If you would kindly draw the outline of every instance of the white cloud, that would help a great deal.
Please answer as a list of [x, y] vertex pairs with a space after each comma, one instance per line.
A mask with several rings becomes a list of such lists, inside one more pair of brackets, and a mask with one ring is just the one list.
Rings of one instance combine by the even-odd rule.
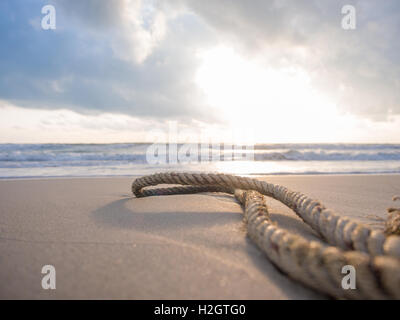
[[104, 35], [107, 40], [110, 44], [115, 56], [126, 61], [140, 64], [146, 60], [163, 39], [166, 34], [168, 15], [155, 1], [129, 0], [112, 1], [106, 0], [90, 0], [86, 1], [72, 0], [53, 0], [56, 5], [60, 4], [65, 11], [69, 16], [73, 23], [84, 26], [85, 32], [90, 31], [90, 33], [98, 35]]
[[160, 125], [158, 121], [142, 119], [125, 115], [110, 113], [103, 113], [95, 115], [84, 115], [67, 109], [51, 110], [29, 109], [17, 107], [8, 103], [2, 102], [0, 108], [0, 143], [105, 143], [139, 141], [146, 141], [146, 137], [151, 129]]
[[[396, 118], [400, 113], [400, 43], [397, 38], [400, 27], [400, 4], [394, 0], [382, 2], [375, 1], [259, 0], [248, 1], [236, 0], [201, 1], [125, 0], [49, 0], [57, 7], [57, 34], [34, 31], [38, 18], [25, 19], [30, 24], [28, 32], [14, 32], [14, 28], [23, 28], [15, 23], [6, 30], [14, 37], [6, 37], [2, 62], [3, 71], [0, 77], [0, 97], [21, 106], [29, 108], [70, 109], [57, 111], [66, 117], [73, 132], [85, 129], [90, 141], [100, 134], [100, 128], [94, 129], [93, 123], [103, 123], [105, 130], [110, 130], [108, 123], [118, 123], [114, 126], [133, 140], [133, 135], [124, 129], [122, 115], [111, 121], [111, 114], [124, 113], [130, 125], [135, 125], [139, 128], [151, 118], [156, 125], [163, 126], [162, 121], [174, 120], [192, 124], [194, 119], [212, 124], [220, 124], [223, 108], [231, 116], [230, 104], [244, 105], [250, 117], [263, 107], [279, 108], [280, 101], [286, 101], [284, 110], [299, 117], [303, 114], [312, 119], [328, 113], [333, 107], [337, 121], [346, 124], [347, 128], [326, 130], [323, 139], [328, 139], [330, 134], [345, 139], [352, 125], [355, 129], [354, 137], [375, 139], [368, 130], [377, 129], [388, 134], [395, 132]], [[203, 58], [195, 53], [212, 50], [222, 46], [238, 57], [226, 68], [225, 77], [213, 76], [213, 70], [221, 69], [229, 57], [214, 65], [202, 85], [195, 78], [204, 64]], [[341, 8], [343, 4], [353, 4], [357, 11], [357, 29], [352, 32], [341, 29]], [[295, 120], [275, 117], [273, 122], [282, 124], [292, 122], [302, 138], [313, 137], [313, 131], [297, 128]], [[20, 111], [17, 116], [34, 118], [40, 114], [49, 118], [41, 125], [54, 118], [56, 113], [37, 109], [33, 115]], [[263, 128], [263, 139], [279, 139], [283, 136], [278, 129]], [[285, 75], [287, 70], [298, 70], [304, 77], [293, 82]], [[277, 76], [275, 80], [261, 75], [258, 83], [246, 80], [258, 72]], [[213, 91], [220, 109], [215, 109], [205, 91]], [[17, 118], [14, 112], [3, 108], [1, 114], [7, 118]], [[266, 79], [270, 82], [271, 93], [259, 83]], [[307, 88], [307, 99], [299, 100], [304, 84]], [[235, 118], [251, 124], [249, 117], [242, 117], [239, 111]], [[244, 70], [235, 66], [235, 61], [243, 61]], [[312, 112], [319, 101], [324, 101], [316, 112]], [[139, 118], [144, 119], [142, 124], [129, 122]], [[308, 101], [313, 101], [314, 106], [304, 105]], [[9, 128], [17, 136], [22, 133]], [[91, 116], [77, 114], [93, 112]], [[119, 136], [116, 132], [106, 136]], [[289, 134], [282, 139], [292, 139]], [[45, 130], [57, 130], [54, 126]], [[74, 122], [79, 117], [81, 124]], [[46, 138], [39, 130], [38, 135]]]
[[[104, 143], [127, 142], [164, 142], [168, 140], [182, 142], [197, 142], [201, 141], [214, 143], [221, 142], [280, 142], [284, 143], [307, 142], [355, 142], [400, 143], [400, 116], [390, 116], [388, 122], [378, 122], [349, 115], [340, 115], [333, 113], [329, 115], [329, 121], [317, 121], [311, 126], [294, 118], [287, 118], [272, 114], [270, 118], [254, 117], [252, 127], [233, 127], [198, 121], [193, 121], [184, 123], [163, 121], [112, 113], [103, 113], [95, 115], [84, 115], [67, 109], [47, 110], [21, 108], [11, 104], [0, 101], [0, 143]], [[326, 120], [326, 115], [322, 111], [319, 117]]]
[[[142, 63], [148, 57], [164, 38], [166, 31], [166, 23], [167, 18], [164, 12], [153, 6], [143, 4], [141, 1], [135, 0], [126, 0], [125, 3], [126, 3], [121, 16], [121, 27], [115, 35], [112, 41], [112, 46], [114, 53], [117, 57], [127, 61], [131, 61], [135, 63]], [[144, 18], [144, 10], [146, 11], [147, 24]]]
[[256, 58], [264, 61], [266, 67], [301, 67], [309, 72], [313, 86], [328, 96], [342, 111], [377, 120], [385, 119], [390, 109], [394, 114], [400, 114], [400, 43], [398, 39], [400, 28], [400, 4], [396, 1], [350, 1], [357, 8], [357, 30], [348, 31], [341, 28], [341, 7], [349, 1], [321, 1], [301, 0], [271, 1], [255, 0], [250, 2], [237, 0], [205, 1], [188, 0], [182, 2], [214, 28], [223, 43], [233, 47], [245, 57]]

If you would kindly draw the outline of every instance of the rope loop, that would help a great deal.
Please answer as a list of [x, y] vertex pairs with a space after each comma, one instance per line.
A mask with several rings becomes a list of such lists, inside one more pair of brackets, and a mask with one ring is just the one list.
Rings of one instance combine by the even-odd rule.
[[[244, 221], [246, 222], [248, 235], [276, 266], [293, 278], [312, 288], [336, 298], [363, 299], [400, 299], [400, 208], [390, 208], [384, 231], [376, 230], [340, 215], [327, 208], [321, 203], [299, 192], [291, 191], [286, 187], [250, 178], [225, 174], [169, 172], [149, 175], [138, 178], [132, 184], [132, 192], [137, 197], [208, 192], [222, 192], [232, 194], [244, 208]], [[311, 241], [275, 225], [270, 219], [264, 195], [281, 202], [294, 211], [300, 218], [320, 235], [322, 241]], [[357, 272], [357, 290], [346, 290], [342, 288], [343, 273], [342, 268], [349, 265], [354, 267]], [[173, 187], [145, 189], [144, 188], [161, 184], [182, 185]], [[400, 200], [399, 196], [392, 200]]]

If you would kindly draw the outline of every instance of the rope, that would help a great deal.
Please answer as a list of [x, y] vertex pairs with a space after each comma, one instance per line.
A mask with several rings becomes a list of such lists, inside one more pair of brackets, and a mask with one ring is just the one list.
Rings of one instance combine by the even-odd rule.
[[[399, 236], [400, 236], [400, 208], [388, 208], [389, 216], [385, 224], [385, 234], [389, 235], [391, 234], [395, 234]], [[395, 201], [400, 200], [400, 196], [395, 196], [397, 197], [393, 197], [393, 201]]]
[[[335, 213], [317, 201], [311, 199], [302, 193], [291, 191], [285, 187], [254, 179], [223, 174], [167, 173], [158, 173], [136, 179], [132, 185], [132, 191], [136, 197], [204, 192], [226, 192], [234, 195], [244, 208], [244, 220], [247, 224], [248, 235], [278, 268], [284, 271], [291, 277], [317, 290], [337, 298], [368, 299], [400, 299], [400, 236], [400, 209], [391, 208], [389, 218], [386, 222], [385, 231], [375, 230]], [[265, 200], [264, 195], [274, 198], [290, 208], [319, 234], [328, 244], [308, 240], [301, 236], [292, 234], [271, 222]], [[344, 276], [341, 271], [344, 265], [352, 265], [356, 270], [357, 290], [343, 290], [341, 283]], [[142, 189], [159, 184], [173, 184], [184, 185], [178, 187], [154, 189]]]

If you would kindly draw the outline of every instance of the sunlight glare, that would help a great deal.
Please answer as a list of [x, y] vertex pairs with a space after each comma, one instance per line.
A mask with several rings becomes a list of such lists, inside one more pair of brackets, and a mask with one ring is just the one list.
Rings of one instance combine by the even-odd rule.
[[226, 120], [231, 126], [248, 128], [263, 125], [263, 139], [274, 139], [274, 131], [284, 128], [286, 137], [290, 140], [294, 140], [299, 137], [309, 139], [313, 136], [321, 136], [321, 133], [314, 134], [315, 130], [326, 130], [326, 119], [329, 118], [330, 124], [336, 119], [341, 122], [335, 106], [312, 88], [310, 78], [306, 71], [295, 66], [283, 69], [276, 69], [258, 64], [253, 61], [247, 60], [240, 56], [231, 49], [226, 47], [218, 47], [198, 54], [202, 63], [196, 75], [196, 83], [205, 95], [206, 101], [210, 106], [214, 108], [216, 113]]

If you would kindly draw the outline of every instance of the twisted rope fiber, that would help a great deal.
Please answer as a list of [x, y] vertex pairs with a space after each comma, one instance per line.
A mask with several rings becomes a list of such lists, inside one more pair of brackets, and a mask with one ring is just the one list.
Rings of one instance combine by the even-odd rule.
[[[301, 218], [316, 231], [329, 243], [345, 250], [356, 250], [366, 252], [372, 255], [389, 255], [400, 258], [400, 237], [396, 236], [395, 230], [386, 235], [383, 231], [373, 229], [367, 226], [362, 225], [347, 217], [338, 215], [331, 210], [327, 208], [317, 200], [313, 200], [299, 192], [293, 192], [285, 187], [254, 179], [223, 174], [168, 173], [160, 173], [142, 177], [135, 180], [132, 185], [132, 192], [138, 197], [164, 194], [168, 188], [158, 189], [157, 192], [149, 190], [141, 190], [145, 187], [161, 184], [175, 184], [188, 185], [188, 187], [183, 187], [173, 194], [182, 193], [204, 192], [207, 191], [214, 192], [214, 187], [221, 187], [220, 191], [233, 194], [235, 189], [252, 190], [273, 198], [281, 202], [290, 208]], [[195, 187], [203, 187], [196, 191]], [[391, 228], [387, 225], [386, 231]]]
[[[393, 275], [400, 265], [398, 259], [384, 256], [378, 257], [372, 257], [367, 254], [356, 251], [344, 251], [335, 247], [322, 244], [316, 241], [308, 241], [304, 237], [292, 234], [287, 231], [276, 226], [270, 221], [267, 207], [264, 198], [260, 193], [253, 191], [236, 190], [235, 197], [244, 205], [249, 237], [258, 245], [261, 250], [265, 252], [272, 262], [291, 277], [317, 290], [338, 298], [369, 299], [387, 299], [400, 298], [400, 276], [393, 280]], [[340, 271], [344, 265], [353, 265], [357, 271], [357, 290], [342, 290], [341, 283], [343, 276]]]
[[[244, 217], [247, 224], [248, 235], [267, 255], [272, 262], [291, 277], [317, 290], [338, 298], [400, 299], [400, 237], [395, 235], [399, 232], [396, 218], [400, 213], [397, 209], [390, 209], [398, 215], [391, 220], [387, 219], [385, 232], [371, 229], [346, 217], [341, 217], [325, 207], [321, 203], [298, 192], [294, 192], [282, 186], [254, 179], [222, 174], [165, 173], [159, 173], [136, 179], [132, 185], [132, 192], [138, 197], [157, 195], [204, 192], [224, 192], [233, 194], [244, 207]], [[321, 235], [324, 240], [333, 245], [332, 247], [316, 241], [310, 241], [299, 235], [294, 235], [283, 229], [276, 226], [270, 221], [267, 207], [263, 195], [269, 196], [285, 204]], [[357, 290], [342, 290], [341, 283], [343, 276], [340, 269], [345, 265], [353, 265], [357, 271]], [[179, 187], [143, 190], [144, 187], [157, 185], [160, 184], [176, 184], [185, 185]]]

